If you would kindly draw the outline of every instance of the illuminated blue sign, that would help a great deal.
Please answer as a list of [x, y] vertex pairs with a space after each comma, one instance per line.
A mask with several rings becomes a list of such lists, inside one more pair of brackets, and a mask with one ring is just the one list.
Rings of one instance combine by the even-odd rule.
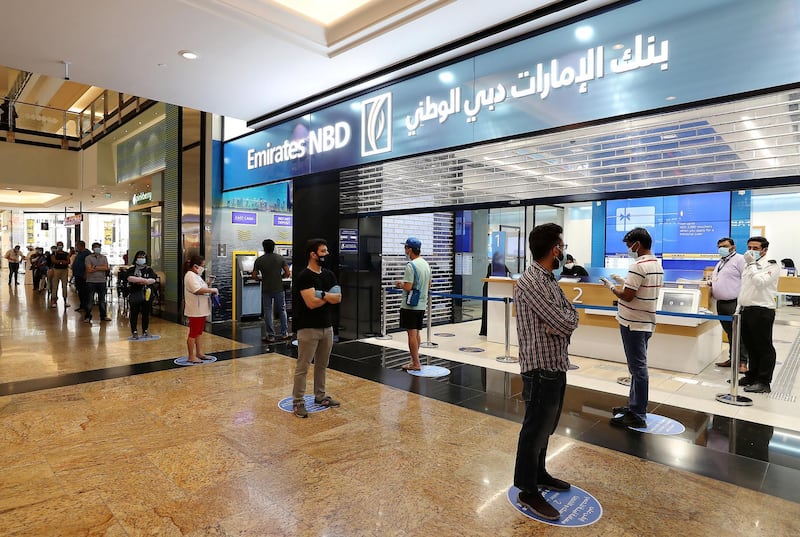
[[257, 214], [248, 212], [241, 212], [233, 211], [231, 214], [232, 222], [233, 224], [250, 225], [257, 225]]
[[275, 214], [273, 217], [273, 225], [280, 227], [292, 227], [292, 215]]
[[640, 0], [533, 37], [431, 71], [224, 144], [224, 191], [320, 172], [642, 112], [727, 95], [796, 83], [800, 78], [800, 28], [792, 14], [797, 6], [793, 0], [774, 0], [768, 9], [750, 0], [672, 0]]

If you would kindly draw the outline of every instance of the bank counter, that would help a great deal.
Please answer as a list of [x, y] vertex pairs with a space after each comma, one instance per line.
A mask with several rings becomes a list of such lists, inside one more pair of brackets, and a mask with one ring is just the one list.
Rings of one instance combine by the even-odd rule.
[[[694, 374], [698, 373], [718, 358], [721, 352], [722, 330], [719, 321], [663, 315], [657, 315], [657, 326], [648, 348], [648, 365], [657, 368]], [[586, 283], [558, 282], [566, 295], [573, 303], [586, 305], [586, 309], [579, 307], [579, 326], [573, 334], [569, 349], [571, 355], [626, 363], [625, 356], [614, 311], [598, 309], [592, 310], [591, 306], [614, 306], [615, 296], [600, 283]], [[505, 344], [504, 315], [504, 303], [490, 300], [487, 307], [487, 341]], [[488, 296], [498, 298], [513, 296], [514, 279], [493, 277], [484, 279], [488, 284]], [[709, 309], [710, 299], [709, 288], [703, 286], [700, 290], [699, 308]], [[510, 327], [510, 344], [518, 347], [515, 313], [512, 303], [512, 317]]]

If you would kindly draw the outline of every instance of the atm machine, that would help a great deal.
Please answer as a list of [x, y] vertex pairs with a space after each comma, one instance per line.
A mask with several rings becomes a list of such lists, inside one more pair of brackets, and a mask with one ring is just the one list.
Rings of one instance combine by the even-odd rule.
[[260, 281], [254, 278], [252, 274], [256, 255], [236, 255], [235, 291], [237, 296], [236, 305], [236, 319], [241, 321], [248, 317], [261, 317], [261, 290]]

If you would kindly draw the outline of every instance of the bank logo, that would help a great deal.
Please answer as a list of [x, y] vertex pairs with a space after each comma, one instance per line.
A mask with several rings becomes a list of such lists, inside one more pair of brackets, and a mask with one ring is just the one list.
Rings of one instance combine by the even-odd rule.
[[655, 227], [655, 206], [641, 206], [639, 207], [634, 207], [618, 208], [616, 211], [616, 231], [621, 232], [626, 232], [634, 228], [639, 227], [651, 228]]
[[365, 157], [392, 151], [392, 94], [389, 92], [361, 102], [361, 156]]

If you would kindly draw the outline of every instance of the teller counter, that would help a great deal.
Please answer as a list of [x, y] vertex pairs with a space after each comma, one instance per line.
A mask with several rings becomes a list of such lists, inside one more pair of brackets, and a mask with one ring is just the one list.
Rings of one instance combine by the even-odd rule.
[[[657, 327], [648, 345], [648, 365], [660, 369], [697, 374], [718, 358], [722, 350], [722, 331], [720, 321], [662, 315], [657, 315]], [[614, 311], [599, 309], [591, 309], [591, 305], [598, 306], [614, 306], [615, 296], [601, 284], [586, 283], [558, 282], [566, 295], [574, 304], [584, 304], [586, 308], [579, 308], [579, 325], [571, 338], [569, 353], [574, 355], [625, 363], [625, 356]], [[505, 343], [503, 302], [489, 301], [487, 308], [487, 341]], [[513, 297], [513, 290], [516, 280], [508, 278], [487, 278], [489, 297]], [[510, 345], [518, 345], [516, 330], [515, 312], [512, 306], [510, 329]], [[709, 288], [700, 288], [700, 307], [709, 309]]]

